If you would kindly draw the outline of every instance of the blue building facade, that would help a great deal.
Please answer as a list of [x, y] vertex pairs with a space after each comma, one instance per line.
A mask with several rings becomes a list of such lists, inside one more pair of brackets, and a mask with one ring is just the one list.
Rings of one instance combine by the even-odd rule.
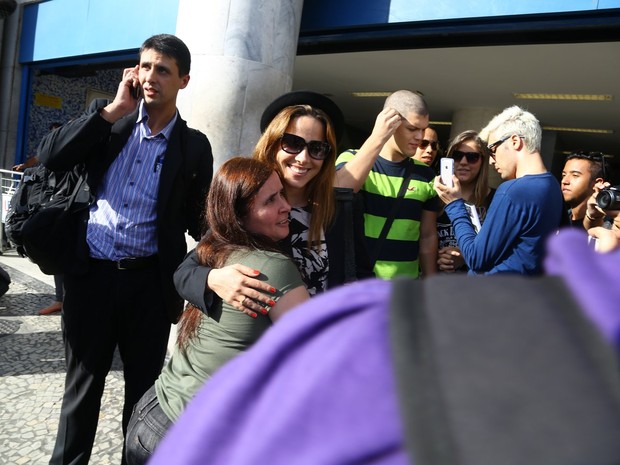
[[[52, 122], [64, 122], [78, 115], [93, 96], [114, 96], [121, 69], [136, 62], [138, 47], [144, 38], [156, 33], [175, 33], [179, 0], [139, 0], [128, 2], [121, 0], [50, 0], [23, 5], [18, 62], [21, 68], [18, 127], [13, 159], [18, 162], [35, 153], [37, 144]], [[529, 43], [564, 40], [562, 34], [571, 35], [578, 30], [585, 40], [608, 39], [610, 28], [617, 34], [620, 0], [587, 1], [583, 0], [562, 0], [507, 2], [496, 0], [482, 2], [383, 0], [305, 0], [298, 46], [298, 55], [377, 50], [493, 44]], [[12, 158], [5, 154], [5, 164]]]

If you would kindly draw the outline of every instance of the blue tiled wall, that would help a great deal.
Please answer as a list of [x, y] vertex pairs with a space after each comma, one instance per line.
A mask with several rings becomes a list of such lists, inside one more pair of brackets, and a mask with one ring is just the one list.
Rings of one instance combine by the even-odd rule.
[[[79, 78], [68, 78], [55, 75], [46, 75], [42, 74], [33, 77], [32, 98], [30, 109], [27, 151], [28, 156], [35, 155], [37, 147], [41, 139], [48, 131], [51, 123], [56, 122], [64, 123], [82, 114], [89, 102], [86, 102], [88, 89], [111, 94], [115, 94], [122, 75], [122, 69], [98, 70], [95, 76]], [[35, 93], [62, 98], [61, 109], [51, 108], [47, 106], [38, 106], [34, 104]]]

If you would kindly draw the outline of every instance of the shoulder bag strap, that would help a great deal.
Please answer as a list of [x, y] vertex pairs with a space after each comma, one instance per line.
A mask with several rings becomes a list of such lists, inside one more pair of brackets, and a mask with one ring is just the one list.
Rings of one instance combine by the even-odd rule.
[[401, 204], [413, 172], [413, 162], [409, 161], [406, 166], [405, 175], [396, 198], [395, 199], [378, 238], [374, 249], [370, 258], [372, 266], [373, 268], [379, 256], [381, 249], [393, 222], [396, 214]]

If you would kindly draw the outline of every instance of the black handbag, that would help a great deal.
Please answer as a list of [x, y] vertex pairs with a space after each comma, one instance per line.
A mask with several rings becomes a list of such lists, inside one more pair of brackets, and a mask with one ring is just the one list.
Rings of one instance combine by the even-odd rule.
[[24, 223], [21, 231], [24, 254], [37, 264], [43, 273], [50, 275], [63, 274], [72, 268], [75, 264], [77, 247], [79, 243], [79, 227], [83, 217], [80, 213], [86, 211], [92, 201], [93, 196], [87, 181], [87, 174], [83, 165], [77, 165], [72, 171], [51, 173], [55, 178], [55, 188], [51, 197], [37, 208]]

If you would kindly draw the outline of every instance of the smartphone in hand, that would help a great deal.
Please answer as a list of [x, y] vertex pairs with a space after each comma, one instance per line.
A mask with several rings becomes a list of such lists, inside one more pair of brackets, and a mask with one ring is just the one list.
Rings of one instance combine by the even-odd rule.
[[130, 88], [130, 92], [133, 98], [137, 100], [138, 100], [141, 98], [142, 94], [142, 89], [140, 85], [138, 84], [139, 85], [134, 85], [131, 87]]
[[443, 184], [449, 187], [453, 187], [452, 177], [454, 173], [454, 159], [450, 158], [440, 158], [440, 177]]

